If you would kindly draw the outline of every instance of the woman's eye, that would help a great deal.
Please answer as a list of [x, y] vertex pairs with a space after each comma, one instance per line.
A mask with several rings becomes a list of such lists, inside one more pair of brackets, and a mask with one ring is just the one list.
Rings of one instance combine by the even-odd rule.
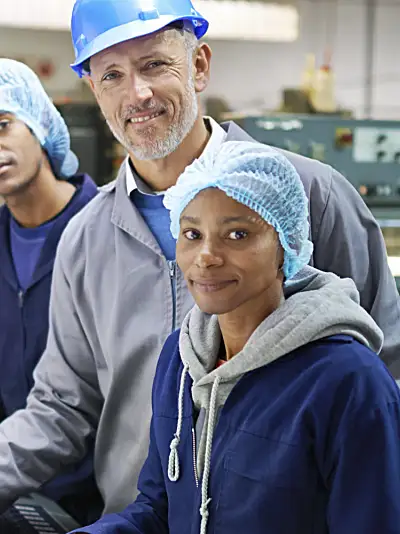
[[239, 240], [244, 239], [248, 236], [248, 232], [240, 230], [236, 230], [231, 232], [228, 234], [228, 239], [235, 240]]
[[9, 120], [1, 120], [0, 123], [0, 130], [4, 130], [5, 129], [9, 126], [10, 122]]
[[184, 237], [189, 240], [194, 240], [199, 239], [200, 235], [200, 234], [198, 231], [194, 230], [187, 230], [183, 232]]

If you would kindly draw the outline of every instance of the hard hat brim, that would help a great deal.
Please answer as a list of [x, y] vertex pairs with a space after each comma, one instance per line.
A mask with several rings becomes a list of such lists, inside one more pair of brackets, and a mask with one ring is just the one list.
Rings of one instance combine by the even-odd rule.
[[[178, 17], [171, 15], [161, 15], [153, 20], [136, 20], [113, 28], [96, 37], [83, 51], [70, 66], [81, 78], [83, 74], [82, 69], [83, 63], [98, 53], [122, 42], [152, 34], [179, 20], [188, 20], [188, 17]], [[206, 33], [209, 24], [204, 18], [190, 16], [190, 22], [192, 23], [195, 35], [199, 39]]]

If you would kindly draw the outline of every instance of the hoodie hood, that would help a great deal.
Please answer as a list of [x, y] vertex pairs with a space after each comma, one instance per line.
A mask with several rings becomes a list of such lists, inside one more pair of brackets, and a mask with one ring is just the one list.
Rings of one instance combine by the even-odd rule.
[[[350, 279], [341, 279], [334, 274], [320, 272], [311, 267], [306, 267], [297, 275], [299, 280], [307, 278], [308, 282], [301, 292], [293, 294], [283, 302], [279, 308], [262, 322], [254, 332], [240, 353], [220, 367], [215, 368], [222, 339], [217, 316], [211, 316], [201, 312], [198, 307], [194, 307], [183, 322], [180, 338], [180, 351], [182, 360], [187, 364], [189, 373], [193, 380], [192, 394], [195, 405], [199, 410], [207, 405], [210, 394], [210, 386], [219, 375], [220, 381], [217, 405], [221, 406], [225, 401], [233, 386], [243, 374], [268, 364], [311, 342], [334, 335], [342, 334], [351, 336], [378, 354], [383, 345], [383, 334], [372, 318], [359, 304], [359, 296], [354, 282]], [[290, 295], [290, 286], [296, 286], [297, 280], [293, 279], [288, 289]]]
[[219, 412], [233, 388], [244, 374], [269, 364], [303, 346], [317, 340], [340, 334], [349, 335], [378, 354], [383, 345], [383, 334], [371, 317], [359, 304], [359, 296], [353, 281], [349, 279], [341, 279], [334, 274], [321, 272], [306, 266], [285, 288], [285, 298], [279, 308], [264, 320], [252, 334], [242, 351], [221, 366], [216, 367], [222, 337], [217, 317], [203, 313], [195, 306], [184, 319], [179, 340], [180, 355], [184, 366], [180, 383], [177, 430], [170, 446], [168, 474], [171, 483], [179, 479], [179, 460], [178, 451], [182, 422], [184, 387], [187, 373], [192, 377], [192, 398], [198, 413], [195, 435], [195, 448], [198, 452], [196, 461], [197, 475], [202, 474], [201, 491], [201, 525], [200, 534], [206, 534], [209, 512], [210, 497], [208, 493], [213, 438]]

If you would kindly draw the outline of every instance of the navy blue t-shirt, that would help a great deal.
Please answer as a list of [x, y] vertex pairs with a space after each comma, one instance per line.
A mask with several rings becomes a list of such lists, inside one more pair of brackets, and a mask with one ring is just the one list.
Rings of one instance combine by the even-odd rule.
[[12, 216], [10, 219], [10, 241], [12, 257], [20, 288], [24, 291], [29, 287], [35, 268], [38, 262], [43, 245], [49, 233], [56, 222], [56, 218], [37, 227], [33, 228], [27, 228], [20, 226]]

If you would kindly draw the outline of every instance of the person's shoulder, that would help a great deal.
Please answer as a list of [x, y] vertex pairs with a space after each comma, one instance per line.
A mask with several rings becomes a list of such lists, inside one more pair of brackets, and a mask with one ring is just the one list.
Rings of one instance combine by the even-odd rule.
[[323, 392], [331, 391], [334, 396], [343, 399], [347, 399], [360, 407], [366, 402], [372, 407], [384, 406], [393, 402], [400, 402], [399, 388], [387, 368], [378, 355], [366, 346], [350, 336], [334, 336], [316, 342], [314, 347], [321, 353], [328, 364], [325, 368], [325, 372], [321, 376], [320, 387]]
[[161, 353], [159, 361], [160, 364], [168, 363], [171, 358], [171, 356], [175, 354], [179, 355], [179, 342], [180, 334], [181, 330], [179, 329], [171, 333], [167, 338], [164, 343]]
[[114, 201], [115, 181], [99, 189], [97, 195], [92, 198], [68, 223], [63, 233], [58, 246], [58, 254], [64, 256], [68, 256], [73, 259], [76, 253], [82, 254], [88, 246], [95, 251], [96, 243], [100, 241], [105, 242], [106, 240], [107, 231], [111, 224], [111, 218]]
[[160, 356], [158, 360], [156, 379], [157, 381], [157, 377], [161, 377], [161, 382], [168, 374], [172, 373], [174, 375], [177, 373], [181, 364], [180, 352], [179, 347], [180, 329], [171, 333], [167, 338], [162, 348]]
[[277, 148], [277, 150], [285, 156], [296, 169], [303, 183], [310, 183], [314, 180], [321, 180], [331, 184], [333, 173], [335, 172], [332, 166], [317, 160], [295, 153], [283, 149]]
[[63, 241], [72, 244], [86, 235], [94, 231], [98, 231], [99, 224], [110, 223], [110, 219], [114, 200], [115, 180], [106, 186], [99, 188], [97, 195], [78, 212], [71, 220], [68, 224], [63, 234]]
[[[159, 358], [157, 363], [157, 367], [153, 384], [153, 409], [159, 414], [168, 409], [174, 391], [177, 391], [177, 384], [179, 383], [182, 371], [182, 363], [179, 348], [179, 344], [180, 330], [176, 330], [168, 336], [164, 344]], [[172, 402], [173, 406], [176, 406], [176, 403]]]

